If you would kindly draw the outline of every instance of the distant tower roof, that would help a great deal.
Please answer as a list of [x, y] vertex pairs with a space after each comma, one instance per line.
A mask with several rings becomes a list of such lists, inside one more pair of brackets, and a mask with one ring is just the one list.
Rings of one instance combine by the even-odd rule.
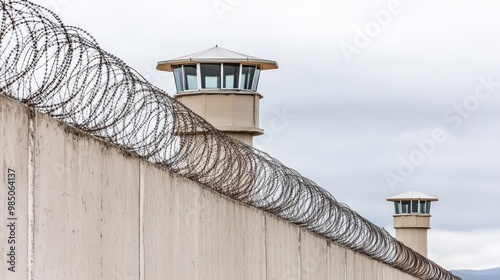
[[268, 60], [236, 52], [220, 47], [216, 45], [216, 46], [205, 50], [188, 55], [169, 60], [158, 62], [157, 70], [168, 71], [173, 71], [173, 66], [177, 65], [193, 63], [241, 63], [245, 64], [258, 65], [261, 70], [277, 69], [278, 65], [276, 61]]
[[408, 192], [404, 193], [388, 198], [387, 197], [387, 201], [409, 201], [413, 200], [428, 201], [438, 201], [438, 198], [433, 197], [426, 194], [424, 194], [413, 190]]

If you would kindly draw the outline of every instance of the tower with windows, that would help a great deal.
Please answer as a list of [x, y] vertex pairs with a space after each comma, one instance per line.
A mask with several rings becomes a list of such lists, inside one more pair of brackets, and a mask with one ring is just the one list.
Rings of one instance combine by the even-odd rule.
[[395, 207], [394, 222], [394, 227], [396, 230], [396, 238], [410, 248], [424, 256], [427, 257], [427, 232], [430, 227], [430, 210], [432, 201], [438, 201], [437, 198], [415, 191], [412, 191], [405, 193], [388, 198], [387, 200], [393, 202]]
[[157, 70], [173, 72], [177, 91], [174, 98], [204, 118], [220, 131], [251, 146], [253, 142], [253, 137], [263, 134], [263, 130], [259, 128], [259, 102], [262, 97], [257, 91], [261, 70], [278, 69], [278, 64], [274, 61], [259, 58], [239, 53], [216, 46], [209, 49], [174, 59], [158, 62]]

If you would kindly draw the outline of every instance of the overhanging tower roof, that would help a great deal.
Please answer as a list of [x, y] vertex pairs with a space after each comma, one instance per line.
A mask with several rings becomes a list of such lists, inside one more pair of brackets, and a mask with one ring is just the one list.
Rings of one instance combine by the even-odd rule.
[[205, 50], [184, 56], [169, 60], [158, 62], [157, 69], [165, 71], [173, 71], [173, 66], [192, 63], [246, 63], [259, 66], [261, 70], [277, 69], [278, 65], [276, 61], [268, 60], [244, 54], [236, 52], [220, 47], [216, 45], [216, 46]]
[[433, 197], [426, 194], [424, 194], [413, 190], [408, 192], [404, 193], [388, 198], [387, 197], [387, 201], [408, 201], [412, 200], [431, 201], [438, 201], [438, 198]]

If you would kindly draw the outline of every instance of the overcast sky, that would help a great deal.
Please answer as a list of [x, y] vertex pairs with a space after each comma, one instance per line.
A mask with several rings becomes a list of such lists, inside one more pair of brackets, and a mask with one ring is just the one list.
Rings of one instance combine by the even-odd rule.
[[172, 73], [155, 71], [156, 62], [200, 51], [216, 45], [246, 54], [278, 61], [280, 69], [262, 72], [259, 91], [265, 97], [261, 101], [261, 126], [267, 132], [254, 144], [330, 191], [336, 198], [378, 225], [392, 229], [392, 206], [385, 198], [414, 189], [439, 198], [432, 208], [432, 229], [429, 233], [429, 257], [447, 269], [480, 269], [500, 266], [500, 39], [500, 3], [494, 0], [486, 1], [409, 1], [311, 0], [307, 1], [277, 0], [134, 0], [35, 0], [58, 13], [66, 24], [81, 27], [93, 35], [103, 48], [121, 58], [152, 82], [173, 95], [175, 91]]

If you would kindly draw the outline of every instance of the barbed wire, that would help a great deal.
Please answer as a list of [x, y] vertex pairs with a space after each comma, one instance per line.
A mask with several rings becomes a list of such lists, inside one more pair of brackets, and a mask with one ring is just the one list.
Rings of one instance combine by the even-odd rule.
[[402, 244], [382, 228], [378, 227], [335, 199], [332, 195], [312, 181], [263, 152], [248, 146], [225, 135], [180, 103], [171, 98], [167, 93], [151, 84], [117, 57], [101, 49], [92, 36], [80, 28], [64, 25], [58, 16], [45, 8], [27, 1], [0, 0], [1, 5], [0, 40], [0, 92], [38, 110], [105, 141], [111, 142], [129, 153], [137, 155], [166, 169], [191, 179], [220, 193], [273, 214], [346, 247], [422, 279], [460, 279], [428, 259]]

